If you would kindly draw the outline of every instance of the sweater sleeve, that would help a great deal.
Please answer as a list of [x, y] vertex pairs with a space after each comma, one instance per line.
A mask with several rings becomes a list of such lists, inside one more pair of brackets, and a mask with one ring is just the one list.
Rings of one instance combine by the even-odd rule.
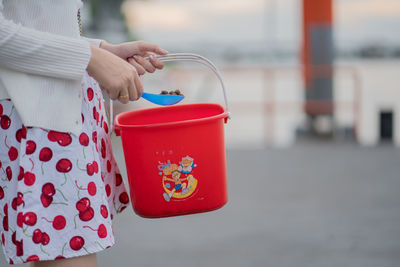
[[103, 40], [101, 39], [95, 39], [82, 36], [83, 39], [88, 41], [91, 45], [93, 45], [97, 47], [100, 47], [100, 45]]
[[5, 19], [2, 13], [3, 8], [2, 4], [3, 0], [0, 0], [0, 66], [14, 70], [27, 73], [58, 78], [77, 80], [81, 79], [89, 62], [91, 55], [90, 45], [88, 41], [82, 38], [73, 38], [55, 34], [40, 31], [29, 28]]

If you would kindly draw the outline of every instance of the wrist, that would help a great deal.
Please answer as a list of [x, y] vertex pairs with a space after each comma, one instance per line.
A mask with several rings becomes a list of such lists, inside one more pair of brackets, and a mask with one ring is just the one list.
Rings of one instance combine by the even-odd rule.
[[105, 50], [115, 55], [119, 56], [118, 53], [118, 45], [111, 44], [105, 41], [102, 41], [100, 45], [100, 48]]

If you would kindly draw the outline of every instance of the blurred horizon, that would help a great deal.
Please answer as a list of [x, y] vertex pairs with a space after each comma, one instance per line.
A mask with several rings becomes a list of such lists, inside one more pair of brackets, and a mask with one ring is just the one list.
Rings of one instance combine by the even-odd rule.
[[[140, 39], [155, 43], [172, 51], [195, 51], [199, 53], [209, 53], [214, 56], [223, 54], [226, 60], [252, 59], [252, 61], [280, 59], [298, 60], [301, 43], [302, 18], [301, 9], [301, 0], [256, 0], [242, 1], [238, 0], [218, 1], [148, 0], [144, 1], [132, 0], [124, 0], [120, 8], [125, 29], [122, 33], [131, 39]], [[396, 31], [400, 26], [400, 1], [392, 0], [334, 0], [333, 38], [336, 54], [339, 58], [358, 57], [377, 58], [381, 57], [400, 58], [400, 35]], [[112, 20], [108, 20], [99, 16], [98, 21], [103, 29], [111, 28], [108, 39], [116, 39], [115, 34], [116, 25], [112, 26]], [[97, 0], [91, 2], [96, 3], [102, 2]], [[108, 36], [103, 32], [106, 41]], [[110, 7], [119, 8], [115, 4]], [[215, 50], [214, 54], [209, 50]], [[104, 19], [106, 23], [101, 24]]]

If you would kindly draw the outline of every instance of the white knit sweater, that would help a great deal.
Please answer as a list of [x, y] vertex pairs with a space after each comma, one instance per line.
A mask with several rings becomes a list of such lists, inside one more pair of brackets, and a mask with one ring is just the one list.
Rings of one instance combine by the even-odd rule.
[[89, 43], [100, 45], [100, 40], [81, 38], [77, 21], [77, 12], [82, 4], [81, 0], [0, 0], [0, 99], [10, 98], [19, 114], [25, 126], [33, 126], [65, 132], [70, 132], [76, 135], [80, 133], [82, 127], [81, 114], [81, 104], [82, 98], [81, 81], [91, 56]]

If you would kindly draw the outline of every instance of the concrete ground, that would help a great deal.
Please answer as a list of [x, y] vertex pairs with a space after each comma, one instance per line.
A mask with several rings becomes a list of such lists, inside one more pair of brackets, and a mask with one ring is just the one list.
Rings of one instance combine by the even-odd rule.
[[[262, 266], [285, 267], [336, 267], [340, 266], [363, 267], [375, 266], [379, 267], [400, 266], [400, 150], [387, 146], [372, 148], [361, 148], [352, 144], [303, 143], [284, 150], [228, 151], [229, 203], [222, 209], [208, 213], [173, 218], [152, 220], [139, 218], [129, 209], [116, 218], [114, 230], [118, 244], [98, 255], [99, 267], [151, 266], [220, 267], [258, 267]], [[121, 168], [123, 159], [117, 141], [115, 147]], [[4, 259], [0, 259], [0, 265], [4, 266]]]

